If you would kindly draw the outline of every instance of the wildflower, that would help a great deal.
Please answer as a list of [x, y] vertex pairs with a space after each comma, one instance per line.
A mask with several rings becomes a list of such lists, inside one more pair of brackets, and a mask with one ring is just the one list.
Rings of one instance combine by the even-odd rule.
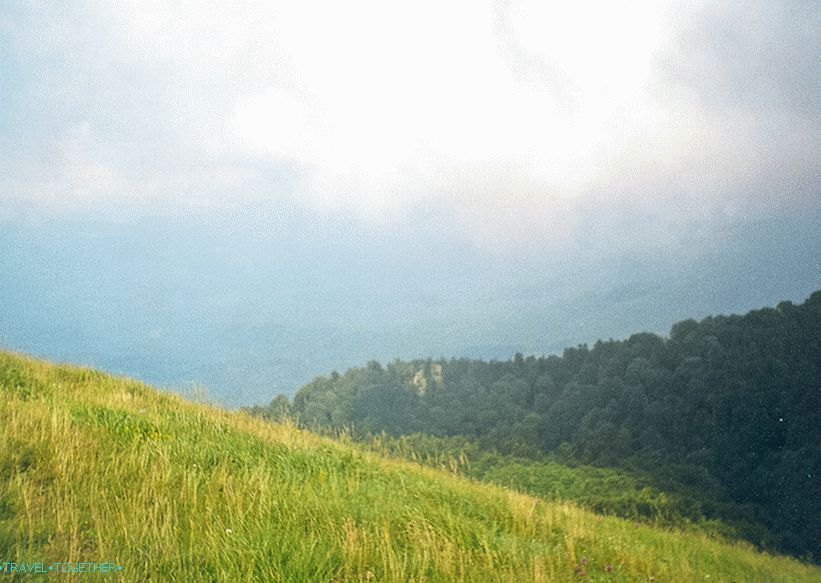
[[585, 576], [588, 574], [587, 573], [582, 564], [578, 564], [575, 568], [574, 571], [577, 576]]
[[588, 561], [587, 557], [582, 556], [579, 562], [576, 566], [574, 570], [575, 574], [579, 576], [586, 576], [587, 574], [585, 569], [585, 565], [587, 565]]
[[233, 530], [230, 528], [226, 528], [225, 530], [226, 534], [230, 534], [229, 535], [233, 533]]

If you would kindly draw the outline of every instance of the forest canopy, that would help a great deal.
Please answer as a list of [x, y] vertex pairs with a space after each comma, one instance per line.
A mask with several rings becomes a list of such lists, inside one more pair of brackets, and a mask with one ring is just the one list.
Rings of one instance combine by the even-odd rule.
[[297, 391], [291, 403], [282, 396], [255, 412], [272, 417], [289, 416], [312, 428], [350, 428], [363, 434], [385, 432], [393, 436], [423, 433], [441, 437], [464, 436], [504, 454], [536, 458], [551, 453], [586, 464], [615, 467], [628, 465], [698, 486], [699, 482], [718, 481], [728, 501], [753, 506], [758, 521], [773, 533], [776, 548], [801, 556], [821, 557], [821, 294], [818, 290], [800, 306], [787, 302], [743, 315], [719, 316], [674, 323], [668, 337], [647, 333], [565, 349], [561, 356], [522, 356], [504, 362], [466, 359], [394, 361], [384, 366], [374, 360], [363, 367], [319, 377]]

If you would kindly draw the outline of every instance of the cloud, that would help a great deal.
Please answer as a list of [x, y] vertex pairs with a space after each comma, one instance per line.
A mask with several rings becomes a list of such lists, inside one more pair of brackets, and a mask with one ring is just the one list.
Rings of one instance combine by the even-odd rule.
[[689, 4], [686, 10], [667, 2], [534, 3], [526, 2], [421, 2], [399, 7], [378, 2], [246, 4], [156, 2], [149, 11], [141, 2], [6, 7], [1, 37], [10, 50], [12, 122], [0, 130], [5, 214], [23, 206], [45, 208], [119, 204], [136, 213], [193, 206], [255, 203], [298, 204], [321, 214], [349, 214], [374, 225], [394, 225], [428, 208], [449, 216], [447, 223], [490, 251], [531, 245], [578, 246], [615, 237], [625, 246], [679, 240], [694, 225], [716, 234], [726, 223], [818, 203], [817, 38], [809, 23], [819, 21], [814, 4]]
[[710, 3], [683, 23], [676, 43], [666, 57], [666, 71], [673, 80], [692, 89], [706, 108], [744, 108], [764, 115], [770, 109], [816, 120], [821, 100], [818, 90], [821, 74], [817, 57], [821, 48], [821, 38], [815, 25], [821, 15], [821, 8], [817, 3], [800, 1], [764, 2], [758, 0], [746, 3], [743, 10], [731, 2]]

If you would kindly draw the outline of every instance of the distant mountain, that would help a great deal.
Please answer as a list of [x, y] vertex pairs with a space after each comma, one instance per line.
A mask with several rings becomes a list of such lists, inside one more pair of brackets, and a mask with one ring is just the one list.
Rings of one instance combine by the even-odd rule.
[[483, 253], [451, 233], [423, 229], [380, 231], [345, 222], [319, 225], [309, 216], [293, 215], [282, 225], [271, 224], [263, 209], [248, 210], [229, 225], [221, 212], [110, 221], [93, 216], [22, 222], [0, 217], [0, 346], [48, 358], [93, 366], [185, 392], [202, 385], [213, 400], [230, 407], [265, 403], [278, 393], [290, 395], [318, 374], [350, 368], [372, 359], [458, 357], [507, 360], [515, 354], [561, 353], [564, 347], [603, 338], [625, 338], [636, 329], [663, 333], [673, 320], [740, 311], [786, 299], [800, 301], [821, 285], [821, 209], [786, 218], [775, 216], [725, 232], [720, 242], [677, 242], [663, 248], [652, 245], [626, 254], [590, 251], [588, 241], [578, 241], [575, 252], [537, 248], [501, 255]]

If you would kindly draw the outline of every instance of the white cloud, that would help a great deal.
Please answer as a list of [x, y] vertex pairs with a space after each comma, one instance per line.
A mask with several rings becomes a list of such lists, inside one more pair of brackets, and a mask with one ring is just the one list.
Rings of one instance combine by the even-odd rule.
[[87, 122], [70, 127], [45, 150], [18, 160], [17, 166], [6, 165], [9, 172], [3, 184], [7, 199], [24, 198], [35, 204], [51, 207], [70, 207], [75, 204], [121, 197], [126, 190], [124, 181], [115, 168], [104, 160], [101, 152], [94, 152], [95, 147]]
[[[399, 14], [376, 3], [353, 3], [328, 7], [304, 6], [287, 14], [271, 15], [271, 19], [284, 18], [277, 44], [287, 57], [288, 70], [298, 71], [298, 84], [268, 86], [239, 100], [233, 111], [231, 127], [238, 142], [252, 154], [296, 161], [311, 174], [306, 198], [319, 205], [347, 206], [376, 221], [384, 212], [401, 211], [428, 198], [449, 195], [457, 207], [475, 213], [471, 203], [478, 190], [518, 169], [514, 183], [523, 186], [535, 203], [580, 195], [593, 185], [597, 174], [621, 149], [612, 143], [613, 129], [633, 137], [651, 115], [640, 99], [657, 40], [656, 12], [643, 19], [643, 11], [628, 7], [593, 18], [562, 8], [551, 11], [532, 3], [511, 7], [511, 29], [500, 36], [497, 9], [492, 3], [464, 3], [448, 12], [438, 3], [421, 3]], [[516, 73], [504, 44], [516, 43], [539, 58], [555, 58], [563, 74], [549, 85]], [[556, 83], [572, 93], [572, 104], [556, 102]], [[543, 26], [547, 36], [562, 32], [554, 42], [540, 44], [539, 28]], [[620, 34], [629, 39], [618, 51], [606, 45], [617, 41]]]
[[[570, 241], [589, 217], [642, 206], [672, 224], [681, 213], [709, 216], [724, 212], [762, 212], [784, 203], [785, 183], [796, 184], [813, 171], [814, 127], [786, 112], [782, 117], [736, 105], [713, 110], [681, 75], [695, 49], [681, 40], [688, 27], [698, 25], [699, 4], [688, 4], [687, 12], [670, 2], [424, 2], [397, 6], [371, 1], [230, 4], [155, 2], [148, 11], [143, 2], [90, 5], [45, 20], [35, 13], [20, 16], [13, 29], [19, 57], [41, 76], [58, 71], [49, 81], [32, 80], [42, 107], [51, 107], [52, 135], [64, 134], [72, 124], [87, 124], [87, 145], [77, 144], [47, 171], [52, 199], [70, 200], [101, 196], [206, 202], [287, 195], [320, 212], [346, 212], [377, 224], [395, 222], [421, 205], [446, 208], [472, 237], [490, 247], [503, 247], [526, 240]], [[19, 196], [44, 190], [35, 178], [18, 173], [15, 182]], [[294, 175], [287, 187], [268, 183], [276, 168]], [[792, 194], [806, 199], [817, 186], [811, 177]], [[68, 118], [55, 114], [67, 98]], [[44, 86], [58, 96], [49, 104]], [[26, 51], [38, 44], [35, 57]]]

